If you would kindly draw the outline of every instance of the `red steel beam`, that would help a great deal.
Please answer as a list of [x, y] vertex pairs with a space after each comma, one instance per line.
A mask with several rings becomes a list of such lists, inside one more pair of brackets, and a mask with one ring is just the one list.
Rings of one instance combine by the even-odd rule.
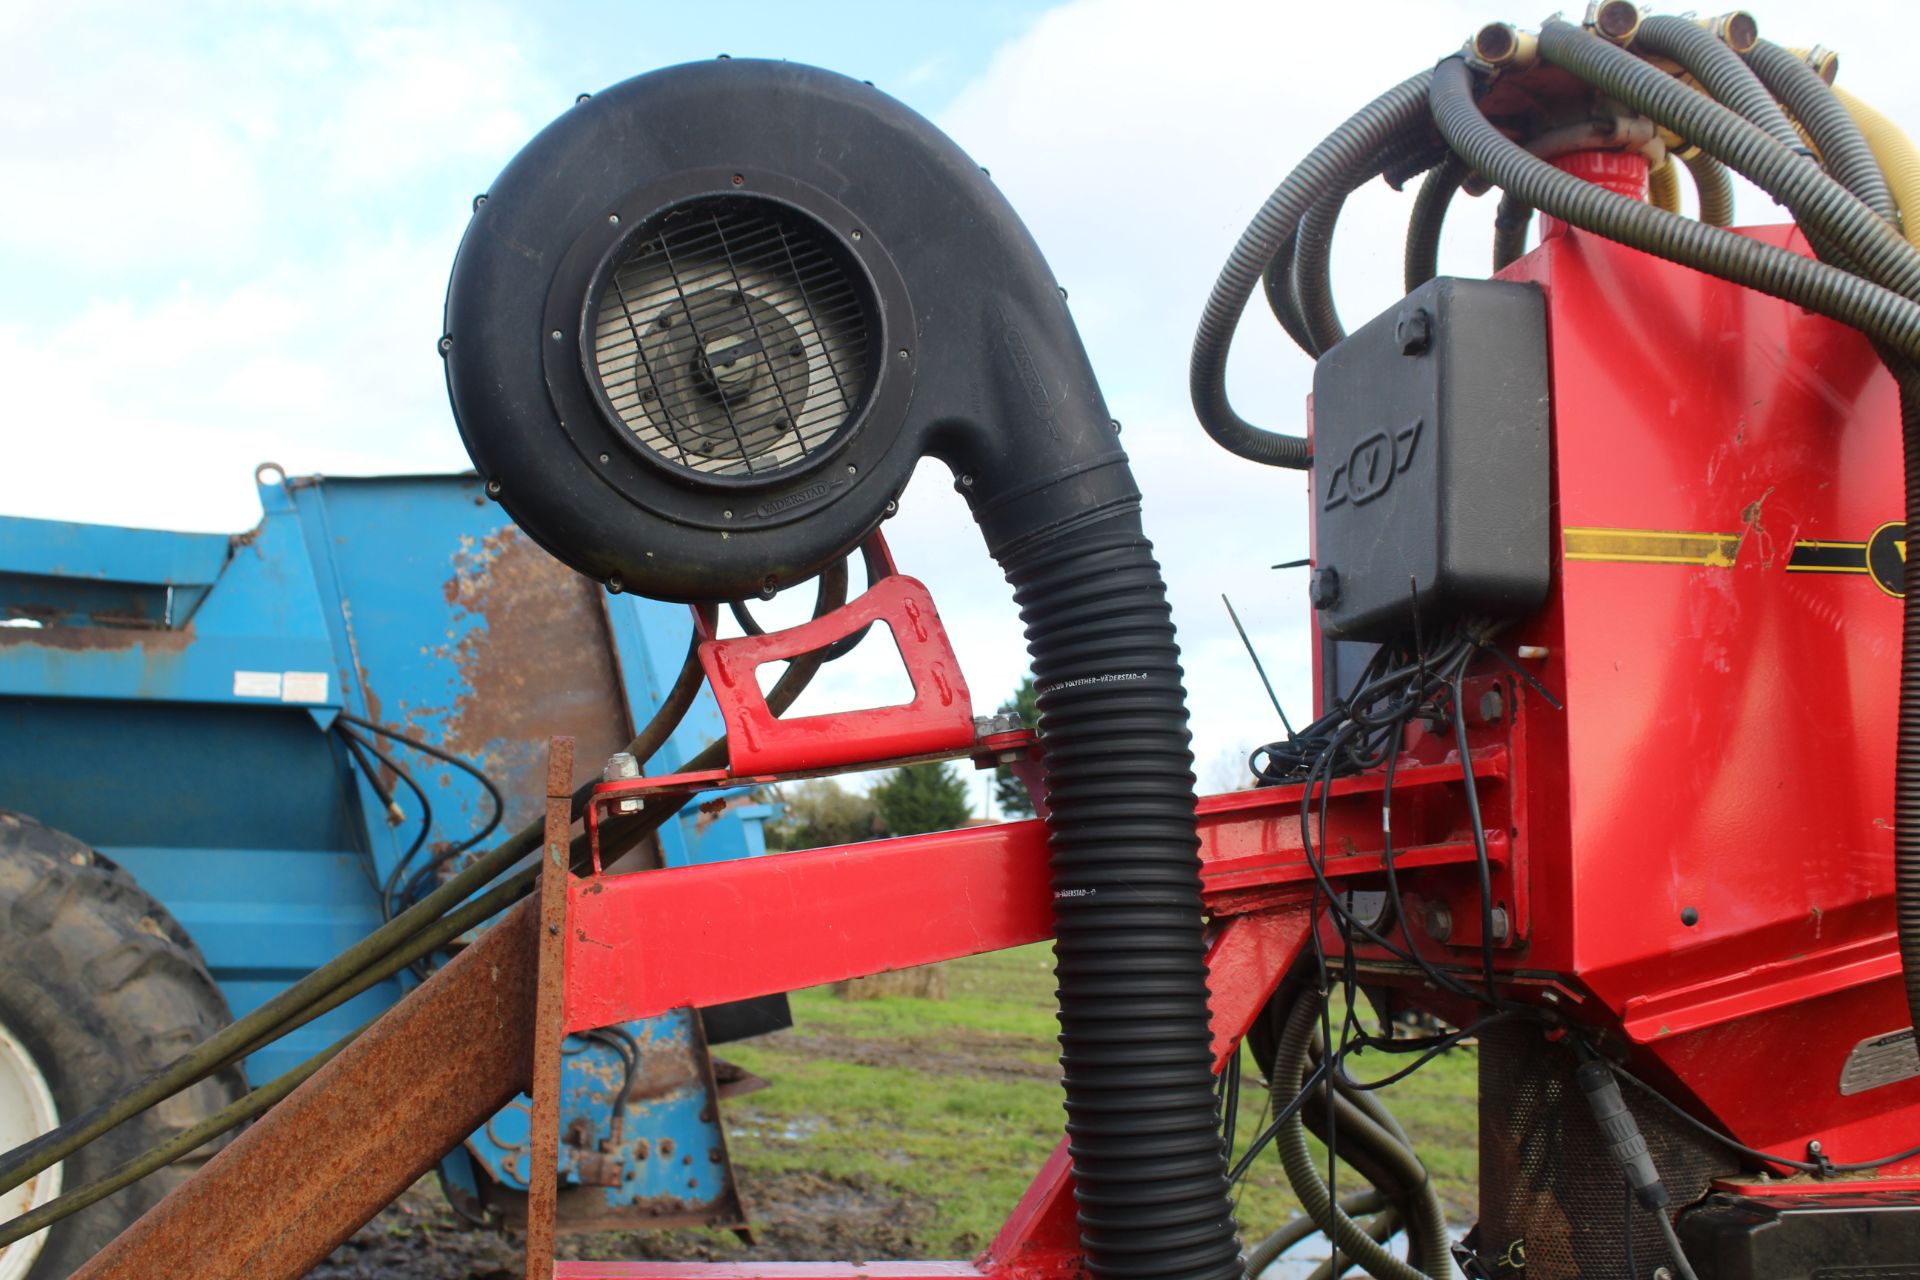
[[[566, 1028], [571, 1032], [659, 1014], [675, 1007], [702, 1007], [1032, 943], [1052, 936], [1046, 826], [1033, 820], [751, 859], [574, 881], [568, 906]], [[1220, 917], [1299, 900], [1313, 879], [1301, 845], [1298, 786], [1203, 797], [1199, 810], [1203, 883], [1209, 910]], [[1378, 779], [1337, 779], [1330, 788], [1324, 833], [1315, 814], [1313, 828], [1328, 877], [1363, 875], [1380, 870], [1381, 820]], [[1448, 805], [1421, 805], [1432, 793], [1461, 784], [1455, 765], [1407, 768], [1395, 784], [1396, 866], [1405, 869], [1472, 861], [1474, 846], [1464, 837], [1421, 842], [1413, 819], [1422, 812], [1449, 813]], [[1503, 829], [1488, 834], [1491, 861], [1503, 865], [1511, 850]], [[1476, 775], [1496, 777], [1505, 757], [1476, 760]]]

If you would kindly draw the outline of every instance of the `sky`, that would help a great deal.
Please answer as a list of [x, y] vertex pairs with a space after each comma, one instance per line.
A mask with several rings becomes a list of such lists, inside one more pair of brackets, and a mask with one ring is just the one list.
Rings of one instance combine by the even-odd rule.
[[[1207, 790], [1237, 785], [1245, 752], [1281, 731], [1220, 599], [1230, 594], [1290, 712], [1310, 704], [1305, 574], [1269, 567], [1306, 554], [1303, 478], [1233, 458], [1206, 439], [1188, 409], [1185, 371], [1193, 327], [1222, 261], [1263, 197], [1323, 135], [1380, 91], [1447, 53], [1486, 20], [1543, 17], [1444, 0], [1380, 0], [1364, 10], [1252, 0], [918, 3], [541, 4], [203, 3], [188, 5], [0, 2], [0, 513], [56, 519], [235, 533], [258, 520], [253, 467], [271, 459], [293, 475], [461, 470], [468, 465], [448, 411], [436, 344], [447, 272], [473, 199], [524, 142], [581, 94], [659, 67], [724, 54], [808, 61], [866, 79], [928, 116], [980, 161], [1029, 224], [1064, 287], [1146, 496], [1145, 519], [1169, 581], [1188, 673], [1198, 775]], [[900, 567], [932, 585], [980, 711], [992, 710], [1026, 672], [1024, 641], [1010, 595], [938, 464], [924, 464], [887, 531]], [[1896, 117], [1920, 123], [1920, 83], [1885, 34], [1910, 20], [1891, 3], [1798, 1], [1755, 8], [1763, 34], [1785, 44], [1819, 43], [1842, 53], [1841, 82]], [[1333, 253], [1340, 310], [1351, 328], [1396, 299], [1407, 196], [1376, 184], [1351, 201]], [[1299, 434], [1312, 367], [1264, 314], [1249, 312], [1228, 376], [1245, 417]], [[1441, 256], [1443, 272], [1486, 273], [1493, 200], [1457, 201]], [[874, 702], [889, 673], [875, 661], [835, 672], [811, 709]], [[1740, 221], [1782, 221], [1770, 199], [1742, 190]]]

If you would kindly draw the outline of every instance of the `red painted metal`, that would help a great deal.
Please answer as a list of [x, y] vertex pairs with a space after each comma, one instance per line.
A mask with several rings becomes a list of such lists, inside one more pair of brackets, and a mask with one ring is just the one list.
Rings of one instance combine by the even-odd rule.
[[[1052, 936], [1045, 825], [1036, 820], [690, 867], [590, 877], [572, 882], [568, 910], [566, 1027], [583, 1030], [687, 1006], [705, 1006], [1030, 943]], [[1294, 906], [1309, 894], [1314, 881], [1301, 842], [1298, 786], [1204, 797], [1199, 808], [1203, 890], [1216, 918]], [[1465, 867], [1476, 854], [1459, 825], [1460, 772], [1456, 764], [1405, 768], [1394, 784], [1396, 866], [1411, 871]], [[1381, 779], [1377, 775], [1339, 780], [1333, 785], [1323, 833], [1317, 810], [1310, 819], [1317, 843], [1337, 850], [1321, 864], [1327, 876], [1369, 885], [1380, 877]], [[1474, 762], [1491, 815], [1506, 761], [1492, 751]], [[604, 797], [632, 796], [633, 782], [599, 786], [590, 813]], [[1505, 875], [1510, 845], [1496, 838], [1489, 847]]]
[[[703, 636], [698, 652], [727, 726], [730, 764], [737, 773], [773, 773], [801, 769], [817, 771], [839, 765], [953, 750], [971, 746], [975, 736], [969, 691], [928, 589], [917, 580], [895, 573], [873, 583], [861, 596], [828, 615], [780, 632], [726, 639], [715, 639], [699, 609], [692, 611]], [[781, 718], [769, 710], [755, 674], [760, 666], [817, 651], [876, 623], [892, 636], [912, 681], [915, 695], [906, 704], [849, 713]]]

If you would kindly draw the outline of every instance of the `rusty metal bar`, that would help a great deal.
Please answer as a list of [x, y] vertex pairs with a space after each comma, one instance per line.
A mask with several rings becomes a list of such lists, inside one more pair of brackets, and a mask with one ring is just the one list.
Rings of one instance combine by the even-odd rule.
[[552, 1175], [558, 1160], [559, 1102], [565, 990], [566, 924], [570, 877], [569, 859], [574, 742], [558, 735], [549, 740], [547, 792], [537, 951], [537, 979], [530, 1064], [531, 1080], [530, 1143], [525, 1244], [525, 1273], [527, 1280], [553, 1280], [557, 1179]]
[[156, 1277], [193, 1277], [197, 1280], [298, 1280], [429, 1169], [440, 1157], [526, 1087], [532, 1054], [536, 972], [535, 904], [523, 901], [295, 1091], [74, 1274], [73, 1280], [152, 1280]]

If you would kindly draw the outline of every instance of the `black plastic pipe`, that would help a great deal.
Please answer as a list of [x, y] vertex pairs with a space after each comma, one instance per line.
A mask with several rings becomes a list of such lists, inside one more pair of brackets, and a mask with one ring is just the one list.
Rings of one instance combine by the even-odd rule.
[[1238, 1249], [1228, 1199], [1212, 1069], [1194, 790], [1182, 673], [1163, 581], [1135, 507], [1114, 510], [999, 552], [1027, 628], [1044, 742], [1067, 1130], [1076, 1180], [1081, 1229], [1093, 1274], [1108, 1277], [1239, 1277]]

